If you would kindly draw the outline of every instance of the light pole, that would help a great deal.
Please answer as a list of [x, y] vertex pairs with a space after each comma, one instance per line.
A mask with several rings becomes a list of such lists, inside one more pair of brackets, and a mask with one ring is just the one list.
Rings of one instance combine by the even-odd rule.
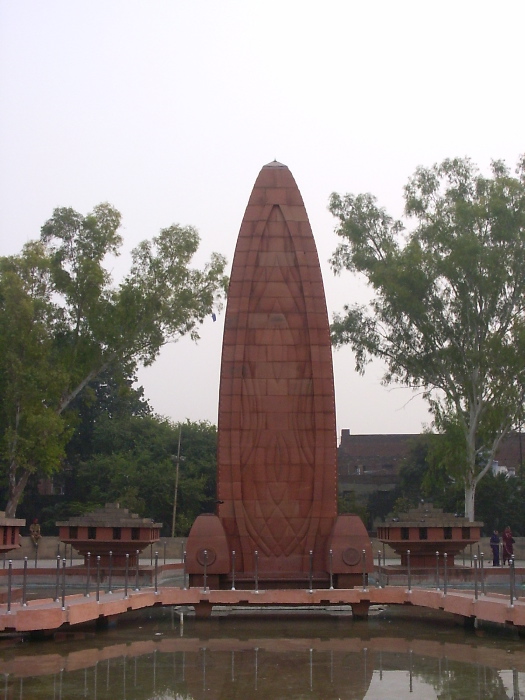
[[180, 452], [181, 446], [181, 438], [182, 426], [179, 426], [178, 448], [176, 457], [173, 458], [176, 464], [175, 478], [174, 497], [173, 505], [172, 520], [171, 537], [174, 538], [175, 534], [176, 513], [178, 492], [179, 476], [179, 470], [181, 458]]
[[523, 413], [523, 406], [525, 399], [525, 385], [522, 385], [522, 389], [520, 405], [520, 410], [518, 430], [519, 442], [519, 475], [522, 480], [524, 478], [523, 467], [522, 435]]

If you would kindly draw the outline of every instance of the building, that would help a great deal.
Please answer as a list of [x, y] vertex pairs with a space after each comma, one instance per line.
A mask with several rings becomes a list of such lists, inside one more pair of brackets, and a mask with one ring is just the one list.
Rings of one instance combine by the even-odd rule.
[[[338, 449], [338, 482], [340, 495], [354, 493], [358, 500], [364, 500], [370, 493], [393, 490], [397, 484], [399, 471], [414, 442], [420, 436], [416, 434], [394, 434], [352, 435], [349, 429], [342, 429], [341, 440]], [[496, 456], [497, 471], [512, 475], [523, 475], [523, 438], [521, 432], [512, 432], [502, 442]]]

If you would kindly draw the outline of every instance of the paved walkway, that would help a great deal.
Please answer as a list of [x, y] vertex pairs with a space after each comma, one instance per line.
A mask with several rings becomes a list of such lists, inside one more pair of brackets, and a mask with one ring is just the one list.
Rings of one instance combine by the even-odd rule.
[[7, 604], [0, 606], [0, 631], [18, 633], [56, 630], [65, 625], [74, 625], [91, 621], [103, 621], [129, 611], [158, 605], [167, 606], [193, 606], [198, 616], [207, 616], [214, 606], [300, 606], [321, 607], [351, 605], [355, 614], [365, 616], [369, 605], [412, 605], [459, 615], [472, 622], [478, 620], [511, 625], [525, 629], [525, 600], [515, 600], [511, 606], [509, 595], [497, 594], [479, 595], [477, 599], [472, 591], [448, 590], [445, 595], [443, 591], [415, 588], [410, 591], [404, 588], [390, 586], [385, 588], [323, 589], [315, 590], [299, 589], [247, 591], [243, 590], [204, 590], [200, 588], [183, 589], [171, 587], [147, 588], [137, 591], [128, 591], [127, 598], [122, 589], [112, 593], [101, 593], [98, 601], [94, 592], [88, 597], [81, 595], [70, 595], [56, 601], [49, 599], [31, 601], [25, 606], [18, 602], [11, 604], [9, 612]]

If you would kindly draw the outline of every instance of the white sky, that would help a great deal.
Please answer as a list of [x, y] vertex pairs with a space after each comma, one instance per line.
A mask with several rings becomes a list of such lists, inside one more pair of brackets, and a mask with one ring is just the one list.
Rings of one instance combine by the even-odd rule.
[[[85, 214], [101, 201], [109, 201], [123, 213], [125, 252], [171, 223], [196, 225], [202, 237], [199, 265], [215, 250], [232, 259], [237, 235], [251, 189], [261, 167], [275, 158], [289, 166], [303, 195], [321, 260], [330, 316], [347, 302], [363, 299], [363, 287], [348, 273], [335, 279], [326, 262], [338, 243], [327, 205], [330, 192], [372, 192], [394, 217], [402, 214], [402, 187], [418, 165], [429, 166], [443, 158], [468, 155], [485, 170], [493, 158], [504, 158], [513, 167], [524, 147], [523, 34], [525, 7], [523, 0], [501, 2], [382, 0], [192, 0], [0, 0], [0, 255], [18, 252], [25, 241], [38, 237], [41, 226], [56, 206], [71, 206]], [[223, 317], [205, 324], [197, 347], [186, 339], [164, 349], [157, 363], [138, 375], [156, 412], [176, 420], [216, 420]], [[352, 433], [417, 432], [430, 420], [422, 402], [403, 389], [386, 389], [380, 385], [382, 367], [373, 365], [363, 378], [356, 375], [350, 349], [334, 353], [338, 432], [349, 427]]]

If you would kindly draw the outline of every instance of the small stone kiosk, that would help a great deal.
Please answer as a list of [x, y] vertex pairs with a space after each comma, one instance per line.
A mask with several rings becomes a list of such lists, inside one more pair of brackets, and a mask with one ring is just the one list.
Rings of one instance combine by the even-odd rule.
[[448, 513], [443, 513], [443, 509], [435, 508], [431, 503], [421, 503], [416, 507], [396, 517], [388, 517], [383, 525], [377, 526], [377, 538], [382, 542], [390, 546], [401, 558], [401, 565], [407, 567], [407, 551], [410, 551], [410, 562], [412, 568], [430, 568], [436, 565], [436, 551], [441, 557], [446, 553], [448, 566], [453, 568], [455, 556], [467, 546], [479, 541], [482, 522], [471, 522], [467, 518]]
[[88, 552], [94, 558], [100, 555], [100, 562], [103, 567], [109, 565], [109, 553], [112, 552], [112, 565], [116, 568], [124, 568], [126, 563], [126, 554], [129, 554], [129, 567], [137, 565], [137, 554], [143, 551], [149, 545], [159, 540], [162, 523], [156, 523], [151, 519], [140, 517], [136, 514], [130, 514], [128, 509], [121, 509], [118, 503], [112, 503], [90, 513], [55, 523], [59, 528], [59, 537], [62, 542], [72, 545], [84, 558], [86, 565]]
[[20, 528], [26, 525], [25, 519], [21, 519], [6, 517], [5, 511], [0, 511], [0, 553], [4, 554], [12, 550], [20, 547]]

